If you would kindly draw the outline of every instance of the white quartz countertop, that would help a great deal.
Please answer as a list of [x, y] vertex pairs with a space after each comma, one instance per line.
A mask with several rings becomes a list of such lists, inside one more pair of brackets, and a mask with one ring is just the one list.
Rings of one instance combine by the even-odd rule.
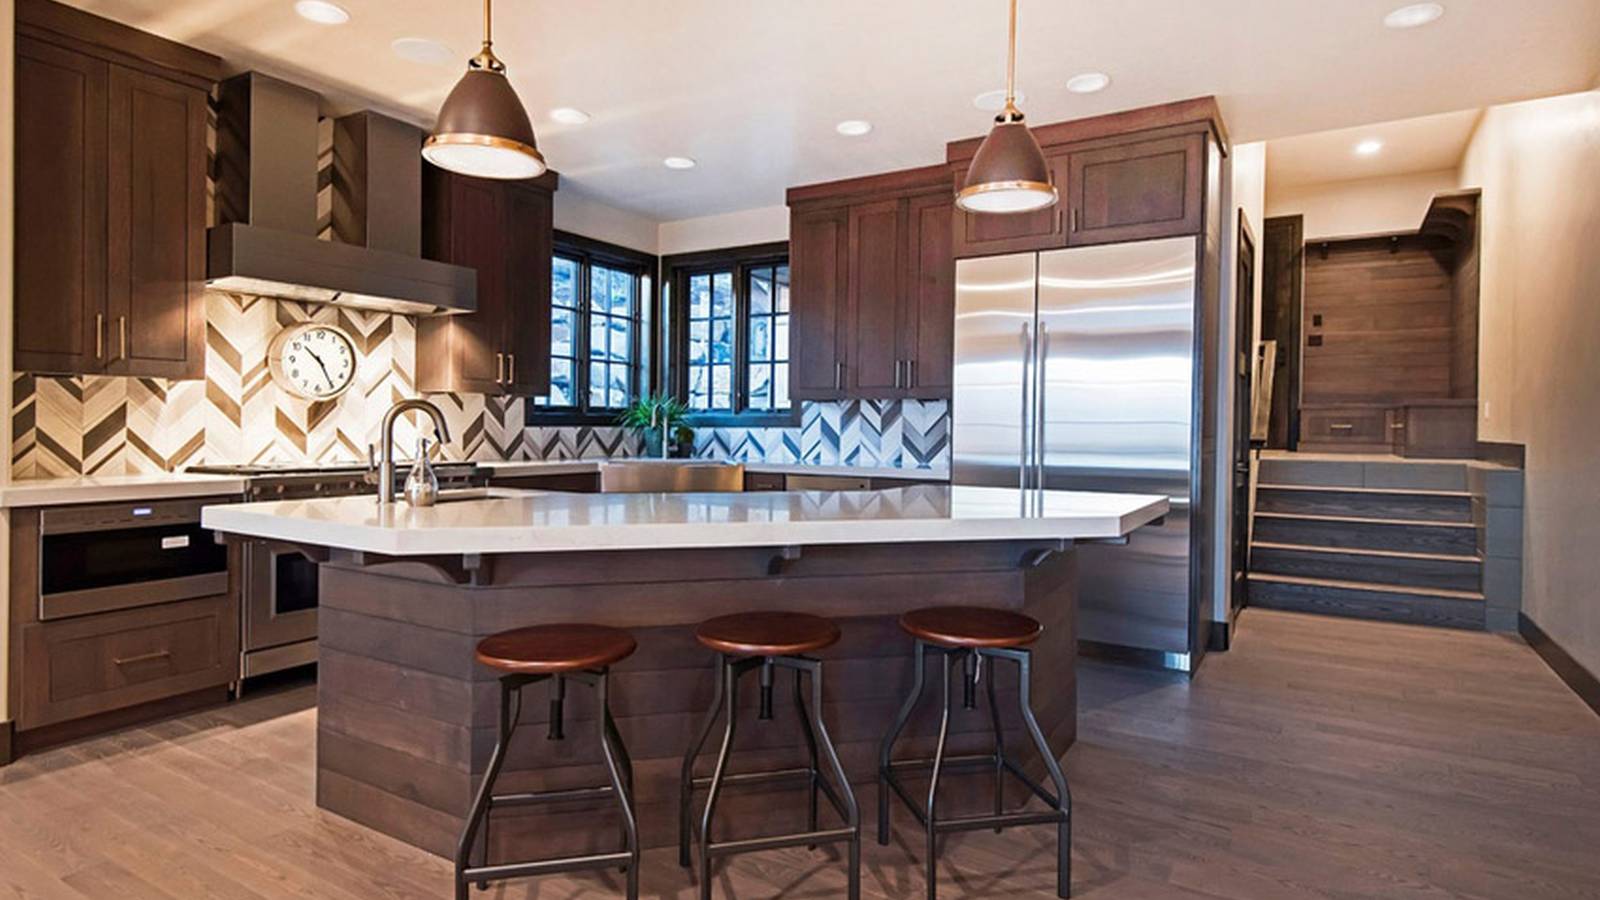
[[[741, 463], [747, 472], [939, 481], [949, 481], [949, 469], [926, 469], [792, 463]], [[598, 472], [607, 462], [646, 463], [658, 465], [709, 464], [738, 464], [730, 461], [707, 459], [629, 459], [611, 460], [491, 461], [477, 463], [499, 477], [513, 477]]]
[[423, 509], [396, 504], [380, 508], [372, 497], [348, 497], [210, 506], [203, 511], [203, 525], [220, 532], [389, 555], [669, 549], [782, 545], [1118, 538], [1164, 515], [1169, 507], [1165, 496], [935, 485], [918, 485], [888, 490], [647, 494], [580, 494], [492, 489]]
[[178, 473], [159, 473], [142, 475], [86, 476], [17, 481], [0, 488], [0, 507], [26, 507], [108, 502], [139, 501], [217, 495], [242, 495], [246, 489], [245, 479], [233, 476]]

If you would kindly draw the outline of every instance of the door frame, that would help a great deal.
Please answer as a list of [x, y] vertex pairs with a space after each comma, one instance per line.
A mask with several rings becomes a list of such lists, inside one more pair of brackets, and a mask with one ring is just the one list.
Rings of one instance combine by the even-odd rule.
[[1230, 625], [1247, 601], [1252, 485], [1252, 433], [1256, 348], [1255, 343], [1256, 298], [1255, 279], [1258, 268], [1255, 255], [1257, 244], [1245, 210], [1239, 209], [1237, 216], [1235, 273], [1233, 375], [1234, 396], [1233, 423], [1231, 546], [1229, 582], [1230, 596], [1228, 619]]
[[[1282, 323], [1273, 336], [1278, 339], [1278, 359], [1274, 364], [1279, 373], [1273, 380], [1273, 410], [1284, 414], [1275, 418], [1269, 428], [1268, 447], [1292, 451], [1297, 448], [1300, 434], [1300, 399], [1303, 341], [1302, 331], [1304, 262], [1304, 216], [1296, 215], [1272, 217], [1263, 220], [1263, 278], [1273, 270], [1274, 261], [1281, 258], [1288, 270], [1283, 276], [1283, 286], [1288, 292], [1288, 323]], [[1263, 280], [1263, 325], [1267, 319], [1266, 299], [1277, 286], [1270, 289]]]

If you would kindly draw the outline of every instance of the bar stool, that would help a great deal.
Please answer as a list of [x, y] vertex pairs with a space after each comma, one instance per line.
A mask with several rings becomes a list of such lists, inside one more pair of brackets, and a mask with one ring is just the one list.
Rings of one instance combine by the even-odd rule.
[[[633, 654], [637, 642], [625, 631], [597, 625], [566, 624], [528, 627], [495, 634], [478, 643], [476, 661], [500, 673], [499, 737], [462, 831], [455, 856], [455, 897], [465, 900], [470, 882], [485, 890], [489, 881], [616, 867], [626, 872], [626, 897], [633, 900], [638, 898], [639, 846], [632, 794], [633, 779], [631, 762], [609, 709], [609, 666]], [[566, 685], [571, 680], [595, 688], [600, 713], [597, 731], [610, 783], [600, 787], [503, 794], [492, 793], [520, 717], [523, 687], [543, 681], [551, 681], [549, 740], [564, 740], [563, 713]], [[614, 796], [621, 814], [623, 851], [543, 860], [490, 863], [488, 859], [489, 814], [495, 809]], [[483, 831], [482, 862], [475, 867], [468, 863], [481, 824]]]
[[[991, 828], [998, 833], [1009, 826], [1057, 824], [1058, 897], [1065, 898], [1070, 895], [1071, 799], [1065, 777], [1030, 708], [1030, 651], [1024, 648], [1042, 634], [1043, 625], [1028, 616], [1007, 610], [953, 606], [918, 609], [901, 615], [900, 627], [915, 639], [913, 687], [881, 744], [878, 786], [878, 842], [889, 844], [889, 791], [903, 801], [926, 833], [927, 899], [934, 900], [937, 891], [936, 840], [939, 834]], [[995, 747], [993, 755], [945, 757], [951, 711], [951, 679], [954, 662], [962, 663], [963, 708], [976, 709], [976, 689], [986, 661], [1015, 661], [1019, 674], [1019, 703], [1021, 716], [1055, 787], [1054, 796], [1035, 781], [1006, 755], [993, 670], [987, 679], [987, 695]], [[941, 655], [943, 677], [940, 727], [933, 759], [894, 761], [892, 748], [923, 693], [925, 682], [925, 652], [931, 649]], [[992, 769], [994, 776], [994, 810], [992, 814], [944, 818], [937, 817], [937, 791], [945, 767]], [[1004, 775], [1008, 771], [1051, 808], [1048, 812], [1004, 811]], [[896, 779], [897, 772], [929, 770], [931, 777], [925, 803], [919, 806]]]
[[[750, 612], [719, 617], [704, 621], [696, 630], [696, 640], [719, 654], [718, 698], [696, 741], [687, 749], [683, 765], [680, 795], [680, 865], [690, 868], [691, 810], [695, 788], [707, 788], [706, 802], [697, 830], [701, 900], [711, 898], [711, 862], [712, 858], [792, 846], [848, 842], [848, 898], [858, 900], [860, 893], [860, 810], [821, 716], [822, 694], [821, 662], [804, 655], [837, 643], [841, 632], [833, 622], [813, 615], [784, 612]], [[759, 671], [760, 696], [759, 719], [771, 720], [775, 670], [781, 668], [794, 671], [794, 699], [809, 750], [808, 767], [728, 775], [727, 768], [736, 728], [739, 678], [752, 671]], [[810, 782], [808, 830], [779, 836], [711, 842], [711, 830], [717, 801], [723, 786], [803, 778]], [[698, 778], [694, 774], [695, 762], [719, 717], [725, 716], [725, 728], [712, 775]], [[846, 824], [842, 827], [823, 829], [818, 827], [818, 794], [819, 788]], [[818, 765], [820, 747], [836, 785], [822, 777]], [[802, 675], [809, 677], [811, 700], [808, 708], [802, 688]]]

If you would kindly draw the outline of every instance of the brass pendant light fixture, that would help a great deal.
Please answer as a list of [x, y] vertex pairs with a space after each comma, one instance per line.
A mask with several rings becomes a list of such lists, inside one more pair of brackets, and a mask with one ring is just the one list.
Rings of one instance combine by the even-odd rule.
[[549, 168], [538, 149], [530, 119], [505, 74], [505, 65], [492, 53], [492, 0], [484, 0], [484, 39], [480, 52], [469, 61], [468, 69], [441, 106], [437, 122], [422, 149], [423, 158], [440, 168], [466, 175], [499, 179], [527, 179], [541, 175]]
[[1010, 22], [1005, 105], [970, 164], [963, 187], [957, 195], [956, 204], [964, 210], [974, 213], [1022, 213], [1044, 208], [1058, 202], [1057, 190], [1050, 181], [1048, 164], [1038, 143], [1024, 122], [1024, 116], [1015, 104], [1015, 76], [1017, 0], [1010, 0]]

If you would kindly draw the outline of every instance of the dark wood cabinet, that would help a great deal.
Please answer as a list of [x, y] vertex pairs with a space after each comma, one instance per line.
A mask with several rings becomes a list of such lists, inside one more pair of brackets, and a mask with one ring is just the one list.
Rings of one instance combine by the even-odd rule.
[[845, 182], [794, 189], [790, 195], [792, 208], [790, 252], [793, 305], [791, 390], [798, 399], [822, 400], [843, 398], [886, 399], [909, 397], [949, 397], [954, 325], [954, 259], [951, 253], [954, 206], [946, 167], [931, 167]]
[[1202, 221], [1204, 142], [1200, 133], [1176, 137], [1136, 141], [1069, 153], [1064, 201], [1068, 204], [1068, 246], [1132, 241], [1200, 232]]
[[221, 65], [215, 57], [52, 3], [28, 0], [19, 4], [16, 73], [16, 227], [15, 365], [18, 370], [65, 374], [113, 374], [181, 379], [203, 377], [205, 232], [206, 94]]
[[845, 206], [812, 210], [794, 210], [791, 215], [790, 256], [791, 300], [791, 397], [800, 400], [831, 400], [845, 396], [845, 363], [841, 349], [841, 324], [847, 313], [849, 238], [849, 210]]
[[474, 313], [421, 319], [418, 326], [418, 386], [420, 390], [534, 397], [549, 390], [549, 328], [553, 231], [553, 195], [557, 177], [553, 173], [528, 182], [502, 182], [457, 175], [424, 165], [423, 253], [427, 258], [473, 268], [477, 274], [477, 309]]

